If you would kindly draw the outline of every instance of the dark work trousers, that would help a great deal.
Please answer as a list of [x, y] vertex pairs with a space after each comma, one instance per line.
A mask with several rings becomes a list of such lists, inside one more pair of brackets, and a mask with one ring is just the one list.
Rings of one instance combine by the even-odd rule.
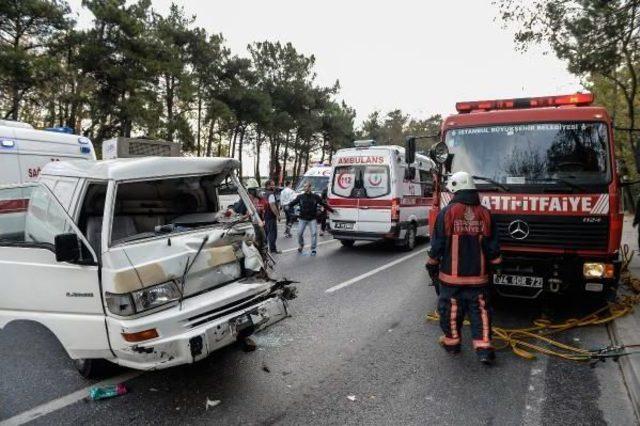
[[462, 327], [465, 316], [468, 315], [471, 325], [471, 333], [473, 341], [473, 346], [476, 351], [493, 351], [491, 344], [491, 330], [492, 310], [490, 304], [490, 295], [489, 286], [476, 287], [443, 285], [441, 282], [438, 303], [438, 310], [440, 318], [440, 326], [444, 333], [442, 344], [449, 346], [455, 346], [460, 344]]
[[267, 239], [269, 246], [269, 250], [273, 252], [276, 251], [277, 227], [277, 220], [274, 218], [265, 218], [265, 231]]
[[286, 221], [285, 235], [290, 236], [291, 234], [291, 229], [293, 222], [293, 213], [289, 207], [290, 206], [284, 206], [283, 210], [284, 210]]

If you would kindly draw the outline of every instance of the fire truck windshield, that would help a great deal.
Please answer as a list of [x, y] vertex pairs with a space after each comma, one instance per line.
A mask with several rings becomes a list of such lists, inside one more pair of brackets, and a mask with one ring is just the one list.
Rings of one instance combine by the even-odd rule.
[[[603, 123], [585, 122], [563, 122], [561, 123], [532, 123], [451, 129], [446, 132], [445, 141], [453, 157], [452, 164], [452, 172], [465, 171], [473, 175], [483, 176], [503, 185], [558, 185], [569, 186], [573, 189], [580, 188], [580, 184], [603, 184], [610, 181], [610, 167], [607, 125]], [[478, 185], [489, 184], [485, 181], [476, 180]]]

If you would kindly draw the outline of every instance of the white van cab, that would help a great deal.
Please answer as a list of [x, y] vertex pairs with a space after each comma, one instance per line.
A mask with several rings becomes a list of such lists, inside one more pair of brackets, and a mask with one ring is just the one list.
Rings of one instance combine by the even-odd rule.
[[0, 185], [12, 183], [22, 183], [36, 180], [43, 167], [49, 162], [75, 159], [96, 160], [96, 156], [91, 141], [86, 137], [53, 131], [37, 130], [27, 123], [5, 120], [0, 120]]
[[329, 185], [329, 205], [336, 211], [329, 214], [331, 234], [345, 246], [349, 247], [359, 240], [371, 241], [384, 240], [392, 240], [398, 245], [408, 250], [413, 250], [417, 237], [428, 236], [428, 218], [432, 203], [434, 162], [426, 156], [416, 155], [415, 161], [411, 167], [405, 163], [404, 148], [399, 146], [375, 146], [375, 141], [355, 141], [354, 147], [338, 150], [333, 158], [331, 178]]
[[[286, 316], [287, 310], [285, 298], [294, 296], [294, 289], [269, 277], [264, 259], [262, 223], [246, 192], [236, 177], [239, 161], [226, 158], [171, 158], [149, 157], [140, 159], [55, 162], [43, 167], [38, 183], [0, 188], [0, 200], [22, 190], [20, 202], [13, 202], [23, 216], [19, 227], [0, 229], [0, 329], [15, 320], [36, 321], [52, 331], [84, 376], [92, 376], [105, 360], [136, 369], [157, 369], [193, 362]], [[247, 216], [232, 216], [220, 209], [217, 188], [227, 177], [234, 181], [251, 214]]]

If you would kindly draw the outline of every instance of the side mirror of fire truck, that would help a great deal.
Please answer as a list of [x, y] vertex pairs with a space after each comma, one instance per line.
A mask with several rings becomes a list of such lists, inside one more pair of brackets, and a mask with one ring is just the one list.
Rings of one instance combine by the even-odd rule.
[[410, 166], [412, 164], [415, 162], [416, 148], [416, 138], [411, 136], [406, 138], [405, 143], [405, 160], [406, 164]]

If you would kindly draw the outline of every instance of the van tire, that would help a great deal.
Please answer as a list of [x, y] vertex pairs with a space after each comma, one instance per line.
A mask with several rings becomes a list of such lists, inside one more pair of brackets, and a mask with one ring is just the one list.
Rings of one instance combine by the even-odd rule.
[[354, 245], [355, 241], [353, 240], [346, 240], [342, 239], [340, 240], [339, 240], [343, 247], [350, 248], [352, 248]]
[[73, 361], [76, 368], [78, 372], [83, 378], [88, 379], [98, 378], [103, 376], [107, 370], [108, 365], [108, 361], [101, 359], [75, 359]]
[[417, 230], [415, 224], [410, 224], [406, 231], [405, 238], [401, 246], [402, 250], [407, 251], [411, 251], [416, 247]]

